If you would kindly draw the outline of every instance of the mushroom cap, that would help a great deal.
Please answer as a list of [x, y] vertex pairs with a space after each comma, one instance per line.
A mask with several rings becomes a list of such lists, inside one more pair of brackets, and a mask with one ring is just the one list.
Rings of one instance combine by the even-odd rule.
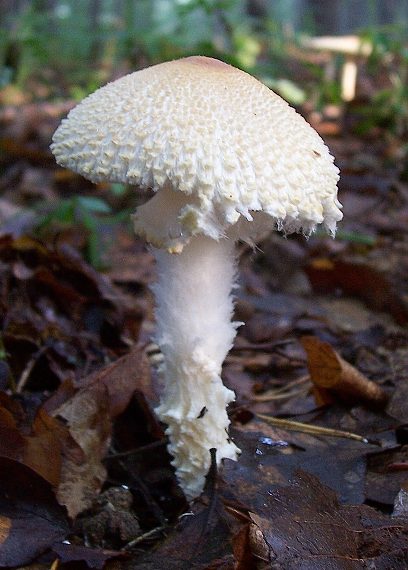
[[372, 51], [372, 45], [370, 41], [363, 39], [356, 35], [345, 35], [343, 36], [328, 36], [308, 37], [304, 38], [302, 42], [305, 47], [318, 51], [324, 51], [343, 54], [351, 56], [356, 56], [360, 55], [365, 56], [369, 56]]
[[[217, 239], [226, 235], [247, 238], [257, 235], [260, 224], [264, 229], [276, 226], [286, 232], [301, 231], [307, 234], [322, 222], [332, 234], [342, 216], [337, 198], [338, 170], [325, 144], [313, 128], [281, 98], [252, 76], [218, 60], [200, 56], [194, 56], [156, 65], [125, 76], [97, 90], [73, 109], [55, 132], [51, 148], [59, 164], [72, 170], [95, 182], [104, 180], [131, 184], [161, 192], [135, 214], [135, 229], [158, 247], [179, 251], [192, 235], [201, 233]], [[171, 221], [163, 222], [164, 213]], [[258, 224], [248, 224], [255, 217]]]

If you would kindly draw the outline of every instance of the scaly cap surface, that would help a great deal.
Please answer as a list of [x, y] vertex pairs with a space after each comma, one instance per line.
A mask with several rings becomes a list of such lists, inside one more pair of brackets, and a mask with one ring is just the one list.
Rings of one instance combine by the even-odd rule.
[[332, 234], [342, 216], [337, 198], [338, 170], [325, 144], [313, 128], [282, 99], [253, 77], [227, 64], [211, 58], [195, 56], [153, 66], [123, 77], [97, 90], [72, 110], [54, 134], [52, 149], [59, 164], [73, 170], [93, 181], [124, 182], [160, 191], [156, 197], [139, 209], [135, 216], [135, 229], [156, 246], [179, 251], [192, 235], [201, 233], [217, 239], [225, 235], [249, 238], [256, 233], [256, 224], [248, 224], [254, 215], [265, 226], [275, 226], [287, 232], [298, 231], [309, 233], [322, 222]]

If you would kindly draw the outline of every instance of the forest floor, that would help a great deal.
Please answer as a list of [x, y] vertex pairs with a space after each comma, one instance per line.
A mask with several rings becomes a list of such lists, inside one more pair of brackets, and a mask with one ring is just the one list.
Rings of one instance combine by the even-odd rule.
[[183, 569], [400, 569], [408, 568], [408, 222], [408, 184], [403, 179], [399, 149], [380, 133], [365, 139], [350, 135], [340, 119], [315, 123], [332, 150], [342, 174], [339, 188], [345, 214], [336, 241], [320, 234], [311, 237], [268, 235], [255, 251], [242, 244], [235, 319], [245, 321], [223, 368], [223, 380], [238, 396], [230, 409], [232, 437], [243, 452], [238, 462], [226, 460], [218, 472], [209, 473], [205, 494], [189, 506], [176, 483], [162, 428], [153, 412], [157, 399], [157, 365], [161, 356], [151, 340], [154, 330], [153, 305], [149, 285], [154, 278], [154, 264], [144, 244], [132, 235], [130, 224], [119, 213], [137, 206], [137, 192], [94, 185], [56, 166], [49, 150], [51, 135], [71, 104], [31, 104], [3, 107], [0, 113], [0, 309], [0, 567], [42, 568]]

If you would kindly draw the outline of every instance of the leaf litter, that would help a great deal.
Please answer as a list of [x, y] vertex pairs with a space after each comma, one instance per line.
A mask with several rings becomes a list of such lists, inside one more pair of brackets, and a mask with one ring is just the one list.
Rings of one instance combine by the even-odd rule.
[[[174, 477], [163, 429], [153, 413], [157, 400], [156, 361], [160, 356], [148, 346], [154, 330], [152, 303], [147, 286], [155, 276], [151, 256], [122, 222], [109, 235], [112, 262], [103, 275], [84, 261], [86, 229], [37, 237], [30, 209], [35, 199], [54, 200], [79, 193], [116, 205], [105, 184], [93, 187], [75, 175], [56, 168], [48, 151], [49, 137], [67, 106], [44, 104], [2, 110], [2, 145], [0, 260], [1, 337], [0, 342], [0, 559], [1, 567], [120, 568], [167, 568], [302, 569], [406, 568], [408, 564], [408, 434], [407, 430], [408, 354], [406, 287], [408, 275], [407, 237], [408, 195], [406, 184], [385, 168], [381, 153], [370, 155], [370, 169], [355, 158], [362, 152], [361, 143], [344, 135], [331, 141], [343, 174], [340, 190], [346, 213], [338, 241], [315, 235], [307, 243], [298, 237], [266, 236], [256, 253], [243, 246], [236, 318], [246, 321], [224, 366], [224, 380], [238, 395], [231, 409], [232, 435], [243, 452], [239, 462], [225, 461], [218, 473], [210, 472], [205, 494], [191, 506], [187, 505]], [[354, 440], [334, 436], [334, 432], [355, 434]], [[274, 417], [283, 422], [272, 425], [263, 417]], [[300, 426], [313, 426], [313, 434], [300, 431]]]

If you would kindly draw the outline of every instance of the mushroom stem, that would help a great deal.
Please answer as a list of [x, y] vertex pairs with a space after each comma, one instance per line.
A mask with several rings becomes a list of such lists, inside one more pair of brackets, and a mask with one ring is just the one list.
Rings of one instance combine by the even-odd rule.
[[232, 291], [235, 282], [236, 268], [233, 240], [223, 239], [218, 241], [200, 235], [192, 238], [179, 255], [153, 248], [157, 263], [158, 281], [152, 288], [156, 298], [157, 342], [165, 358], [161, 371], [165, 386], [162, 401], [156, 412], [162, 421], [168, 425], [166, 432], [170, 440], [169, 448], [180, 484], [189, 500], [201, 494], [210, 464], [210, 448], [216, 448], [218, 465], [222, 458], [236, 459], [239, 450], [230, 440], [228, 434], [229, 421], [226, 410], [227, 405], [235, 399], [234, 393], [223, 385], [221, 378], [222, 363], [231, 347], [239, 324], [231, 321], [234, 305]]

